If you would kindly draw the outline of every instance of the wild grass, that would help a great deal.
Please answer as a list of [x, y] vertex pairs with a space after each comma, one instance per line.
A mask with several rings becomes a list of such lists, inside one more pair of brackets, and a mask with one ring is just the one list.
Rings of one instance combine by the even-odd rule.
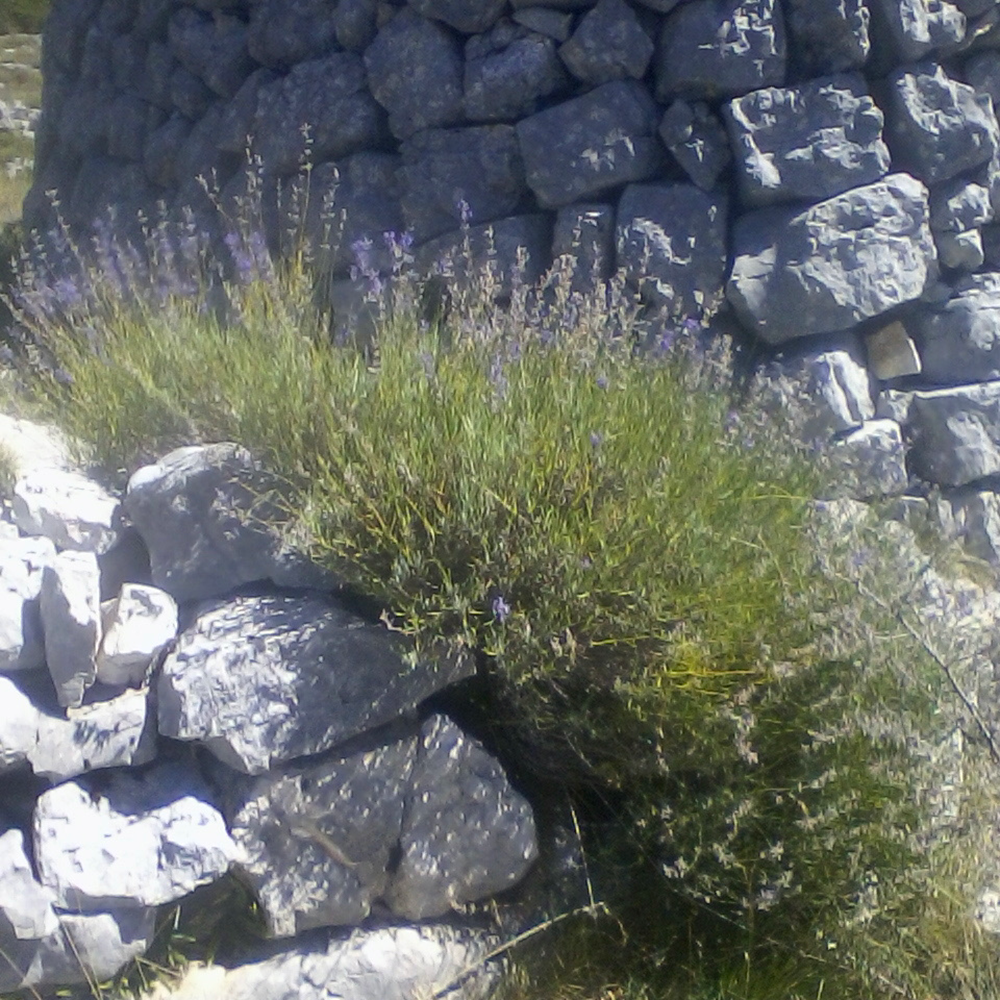
[[[382, 311], [373, 351], [330, 342], [330, 323], [305, 254], [274, 263], [258, 233], [238, 226], [227, 239], [228, 260], [214, 267], [193, 229], [156, 227], [143, 253], [101, 235], [85, 253], [62, 234], [20, 268], [21, 363], [39, 405], [121, 480], [140, 463], [176, 445], [231, 438], [249, 446], [287, 482], [296, 539], [352, 586], [378, 601], [390, 626], [411, 635], [419, 651], [440, 640], [477, 656], [491, 687], [495, 738], [533, 779], [618, 819], [630, 856], [629, 892], [602, 899], [607, 917], [568, 920], [520, 948], [512, 997], [694, 1000], [871, 997], [983, 997], [997, 984], [998, 956], [971, 918], [972, 900], [985, 871], [995, 761], [981, 731], [955, 756], [981, 651], [950, 646], [949, 634], [906, 629], [927, 560], [884, 519], [847, 518], [813, 504], [824, 470], [731, 389], [731, 357], [698, 316], [645, 321], [628, 289], [615, 281], [588, 297], [571, 291], [567, 261], [531, 289], [488, 268], [453, 289], [449, 309], [428, 318], [405, 238], [389, 239], [392, 275], [375, 273], [370, 246], [357, 246], [358, 270]], [[602, 827], [583, 824], [584, 850], [599, 865]], [[954, 673], [931, 655], [939, 646], [956, 658]]]
[[0, 34], [0, 79], [3, 79], [3, 72], [13, 67], [27, 67], [39, 70], [41, 62], [41, 49], [40, 38], [37, 34], [16, 33], [12, 34]]
[[3, 6], [0, 10], [0, 35], [20, 33], [38, 34], [41, 30], [50, 6], [49, 0], [4, 0]]

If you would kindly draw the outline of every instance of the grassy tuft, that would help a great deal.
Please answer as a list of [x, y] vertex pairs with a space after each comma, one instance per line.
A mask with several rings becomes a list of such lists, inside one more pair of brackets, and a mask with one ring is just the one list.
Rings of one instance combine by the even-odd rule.
[[[967, 707], [954, 693], [976, 678], [946, 672], [931, 653], [948, 634], [914, 633], [898, 615], [911, 606], [925, 565], [884, 520], [845, 519], [814, 504], [824, 471], [760, 413], [734, 402], [726, 342], [708, 337], [700, 317], [647, 320], [626, 288], [614, 282], [588, 297], [573, 293], [566, 260], [533, 289], [485, 270], [454, 291], [450, 307], [428, 320], [404, 238], [391, 241], [394, 275], [367, 275], [384, 308], [372, 351], [332, 343], [305, 254], [275, 265], [255, 232], [235, 230], [225, 266], [213, 267], [190, 233], [157, 228], [142, 254], [99, 238], [85, 253], [64, 237], [22, 269], [18, 300], [36, 398], [69, 433], [88, 441], [101, 464], [121, 476], [173, 445], [230, 438], [249, 446], [286, 481], [298, 536], [331, 570], [384, 606], [386, 620], [422, 647], [441, 640], [477, 656], [492, 690], [494, 735], [527, 773], [619, 816], [636, 874], [632, 899], [607, 898], [608, 919], [569, 921], [521, 950], [525, 996], [740, 998], [885, 996], [970, 998], [996, 980], [998, 964], [969, 915], [986, 848], [977, 838], [992, 804], [986, 743], [970, 741], [957, 765], [951, 748]], [[584, 848], [596, 858], [602, 844], [585, 824]], [[966, 671], [976, 651], [945, 648]]]
[[50, 0], [4, 0], [3, 6], [0, 10], [0, 35], [23, 33], [38, 34], [41, 30], [50, 7]]

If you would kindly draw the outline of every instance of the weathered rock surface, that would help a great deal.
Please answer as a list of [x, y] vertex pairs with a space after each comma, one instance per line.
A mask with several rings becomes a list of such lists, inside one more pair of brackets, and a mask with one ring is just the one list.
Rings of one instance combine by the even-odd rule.
[[936, 251], [929, 227], [927, 193], [923, 185], [906, 174], [893, 174], [874, 184], [849, 191], [803, 210], [773, 208], [747, 214], [736, 221], [733, 237], [735, 259], [726, 294], [742, 320], [764, 340], [775, 345], [805, 335], [846, 330], [862, 320], [919, 297], [936, 274]]
[[86, 692], [96, 679], [96, 657], [101, 635], [100, 602], [100, 574], [96, 556], [89, 552], [67, 551], [58, 554], [43, 570], [39, 604], [45, 645], [45, 661], [54, 682], [60, 706], [79, 707]]
[[943, 303], [925, 306], [914, 313], [908, 324], [918, 346], [924, 375], [927, 381], [940, 384], [970, 383], [1000, 378], [1000, 274], [971, 275], [958, 284], [952, 297]]
[[157, 588], [136, 584], [124, 584], [118, 597], [102, 606], [103, 636], [96, 660], [97, 678], [100, 682], [111, 685], [141, 685], [156, 657], [176, 635], [178, 624], [177, 605], [170, 596]]
[[914, 392], [909, 412], [909, 427], [914, 439], [909, 455], [915, 472], [928, 481], [946, 486], [961, 486], [1000, 472], [1000, 382], [988, 382], [976, 385]]
[[336, 24], [331, 14], [330, 0], [265, 0], [253, 6], [247, 34], [247, 45], [249, 53], [258, 63], [271, 68], [284, 68], [299, 62], [323, 56], [333, 47], [336, 41]]
[[366, 624], [332, 600], [320, 597], [275, 597], [241, 598], [208, 607], [178, 638], [175, 649], [166, 657], [159, 680], [159, 732], [176, 739], [201, 740], [222, 762], [247, 773], [260, 773], [281, 762], [328, 749], [354, 736], [409, 712], [432, 693], [468, 675], [471, 665], [453, 661], [408, 665], [403, 650], [383, 627]]
[[543, 207], [556, 207], [588, 198], [619, 185], [644, 180], [657, 172], [665, 157], [657, 135], [658, 109], [640, 83], [630, 80], [610, 82], [587, 93], [520, 121], [516, 128], [524, 160], [528, 184]]
[[725, 199], [686, 184], [662, 185], [629, 185], [620, 199], [617, 216], [617, 264], [648, 301], [667, 307], [673, 316], [712, 314], [722, 301], [727, 261], [727, 205]]
[[757, 206], [795, 200], [819, 200], [874, 181], [888, 173], [890, 162], [889, 150], [882, 138], [883, 115], [869, 96], [864, 78], [859, 74], [845, 74], [793, 88], [765, 88], [736, 99], [722, 106], [737, 164], [737, 176], [742, 197], [746, 205]]
[[48, 538], [19, 538], [4, 541], [0, 549], [0, 671], [23, 670], [43, 666], [45, 654], [39, 605], [44, 569], [55, 561], [56, 549]]
[[544, 34], [500, 22], [489, 32], [469, 39], [465, 47], [464, 88], [464, 107], [466, 116], [473, 121], [509, 121], [534, 112], [540, 101], [568, 88], [569, 78], [557, 54], [554, 40]]
[[903, 493], [909, 484], [905, 460], [906, 452], [903, 442], [900, 426], [892, 420], [872, 420], [837, 441], [827, 450], [836, 483], [829, 495], [838, 497], [845, 496], [860, 499], [891, 496]]
[[0, 695], [3, 699], [4, 710], [0, 715], [0, 774], [24, 764], [28, 758], [28, 753], [36, 747], [39, 713], [30, 700], [10, 678], [0, 675]]
[[659, 134], [665, 146], [694, 183], [704, 191], [713, 189], [722, 173], [732, 160], [732, 154], [724, 127], [705, 102], [689, 103], [679, 98], [671, 104], [664, 114], [659, 127]]
[[460, 122], [463, 111], [463, 60], [457, 40], [445, 27], [420, 15], [408, 6], [382, 28], [364, 56], [371, 92], [389, 114], [389, 128], [398, 139], [403, 139], [424, 128], [444, 127]]
[[256, 780], [232, 820], [232, 835], [247, 857], [241, 866], [259, 897], [271, 934], [287, 938], [310, 928], [361, 923], [369, 914], [373, 903], [385, 893], [402, 827], [417, 744], [417, 726], [413, 722], [357, 740], [342, 753], [287, 777], [267, 775]]
[[523, 876], [538, 855], [534, 821], [528, 802], [511, 788], [499, 764], [444, 716], [436, 715], [424, 722], [401, 834], [401, 856], [386, 898], [395, 913], [415, 920], [444, 915], [452, 908], [511, 887]]
[[559, 48], [559, 56], [575, 78], [583, 82], [596, 85], [624, 78], [642, 79], [654, 53], [654, 43], [646, 33], [634, 11], [624, 0], [598, 0], [595, 6], [583, 16], [571, 37]]
[[776, 0], [739, 0], [735, 3], [719, 3], [714, 0], [688, 0], [675, 9], [663, 23], [655, 60], [657, 99], [665, 103], [676, 97], [709, 101], [743, 94], [766, 86], [780, 86], [785, 82], [786, 44], [783, 12]]
[[441, 21], [466, 34], [473, 34], [484, 31], [495, 22], [506, 5], [505, 0], [411, 0], [410, 5], [421, 15]]
[[418, 244], [459, 228], [465, 214], [468, 224], [476, 225], [511, 215], [526, 192], [524, 169], [514, 128], [508, 124], [456, 129], [427, 129], [401, 144], [402, 166], [399, 173], [402, 192], [402, 207], [407, 226]]
[[1000, 565], [1000, 497], [994, 491], [976, 490], [962, 490], [939, 502], [947, 504], [948, 522], [946, 526], [949, 535], [953, 537], [961, 536], [966, 550], [993, 565]]
[[894, 321], [873, 332], [865, 338], [865, 348], [868, 367], [874, 377], [883, 380], [889, 380], [907, 376], [920, 374], [922, 368], [920, 357], [905, 325], [899, 321]]
[[497, 941], [482, 932], [445, 926], [423, 925], [356, 930], [348, 934], [320, 935], [274, 957], [227, 971], [220, 966], [204, 969], [193, 968], [186, 974], [177, 992], [154, 992], [149, 1000], [290, 1000], [328, 1000], [331, 996], [351, 1000], [408, 1000], [446, 989], [449, 1000], [486, 1000], [495, 990], [502, 964], [483, 960]]
[[204, 82], [219, 97], [231, 97], [236, 93], [243, 81], [256, 66], [247, 49], [247, 29], [245, 24], [237, 18], [219, 17], [213, 18], [187, 7], [180, 7], [170, 19], [168, 36], [170, 51], [184, 68]]
[[37, 802], [33, 824], [34, 854], [41, 882], [55, 893], [58, 906], [74, 911], [102, 910], [110, 906], [148, 907], [175, 900], [221, 876], [241, 855], [228, 833], [221, 814], [209, 802], [207, 789], [198, 779], [173, 764], [147, 771], [141, 777], [118, 773], [102, 786], [70, 781], [42, 793]]
[[889, 76], [886, 91], [886, 137], [892, 152], [894, 169], [907, 171], [930, 185], [943, 181], [988, 162], [997, 149], [1000, 132], [991, 102], [987, 97], [977, 95], [973, 88], [952, 79], [936, 63], [922, 63], [912, 67], [904, 67]]
[[246, 450], [232, 443], [176, 449], [154, 464], [139, 469], [131, 478], [122, 506], [149, 549], [153, 583], [178, 601], [197, 600], [221, 595], [245, 583], [269, 578], [281, 586], [304, 587], [330, 585], [331, 581], [319, 568], [286, 546], [279, 529], [285, 519], [280, 504], [272, 503], [275, 486]]
[[15, 521], [25, 534], [47, 536], [60, 548], [103, 553], [112, 547], [117, 539], [116, 520], [118, 502], [97, 484], [78, 473], [56, 469], [38, 469], [17, 482], [14, 489], [13, 506]]
[[888, 59], [909, 62], [920, 59], [936, 49], [957, 44], [965, 37], [966, 18], [956, 5], [945, 0], [870, 0], [868, 5], [872, 15], [872, 33], [879, 49], [885, 50], [880, 61]]
[[864, 0], [786, 0], [785, 10], [790, 40], [789, 48], [794, 55], [794, 61], [807, 76], [820, 76], [861, 67], [868, 57], [871, 46], [869, 31], [870, 13]]

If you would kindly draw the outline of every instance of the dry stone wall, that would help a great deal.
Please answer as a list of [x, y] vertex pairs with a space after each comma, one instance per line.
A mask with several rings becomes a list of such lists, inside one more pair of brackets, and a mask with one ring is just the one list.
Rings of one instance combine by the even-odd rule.
[[463, 219], [475, 249], [492, 242], [505, 267], [525, 248], [531, 275], [574, 247], [590, 273], [603, 278], [619, 268], [646, 302], [653, 324], [735, 322], [762, 350], [761, 386], [785, 406], [795, 399], [807, 410], [799, 429], [835, 451], [845, 470], [845, 491], [863, 497], [913, 489], [916, 480], [973, 493], [1000, 519], [990, 480], [1000, 473], [1000, 370], [993, 319], [1000, 307], [1000, 131], [993, 103], [1000, 95], [1000, 4], [990, 0], [295, 0], [55, 0], [44, 38], [45, 103], [38, 131], [38, 178], [25, 206], [26, 220], [42, 232], [55, 225], [54, 195], [65, 220], [84, 232], [113, 208], [121, 225], [188, 208], [195, 227], [220, 236], [226, 224], [198, 181], [207, 178], [230, 213], [245, 190], [249, 149], [263, 190], [262, 226], [273, 249], [281, 249], [293, 210], [287, 191], [306, 155], [313, 164], [306, 233], [319, 240], [324, 204], [335, 219], [340, 242], [326, 257], [335, 308], [351, 301], [348, 277], [356, 241], [371, 238], [373, 266], [386, 266], [380, 236], [408, 231], [425, 270], [456, 250]]

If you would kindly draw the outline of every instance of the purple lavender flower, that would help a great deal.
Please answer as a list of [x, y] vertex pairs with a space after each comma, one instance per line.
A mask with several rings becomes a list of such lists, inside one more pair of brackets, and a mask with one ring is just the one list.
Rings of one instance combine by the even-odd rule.
[[507, 390], [508, 384], [507, 380], [504, 374], [504, 367], [503, 360], [499, 355], [495, 355], [492, 360], [489, 375], [489, 379], [494, 389], [496, 398], [501, 399], [505, 398]]
[[596, 431], [591, 431], [589, 437], [591, 446], [596, 449], [601, 445], [604, 439], [603, 435]]
[[607, 377], [602, 375], [596, 379], [596, 383], [597, 387], [603, 390], [607, 390], [609, 383]]
[[511, 613], [511, 607], [500, 594], [492, 601], [492, 609], [495, 620], [499, 623], [504, 623]]

